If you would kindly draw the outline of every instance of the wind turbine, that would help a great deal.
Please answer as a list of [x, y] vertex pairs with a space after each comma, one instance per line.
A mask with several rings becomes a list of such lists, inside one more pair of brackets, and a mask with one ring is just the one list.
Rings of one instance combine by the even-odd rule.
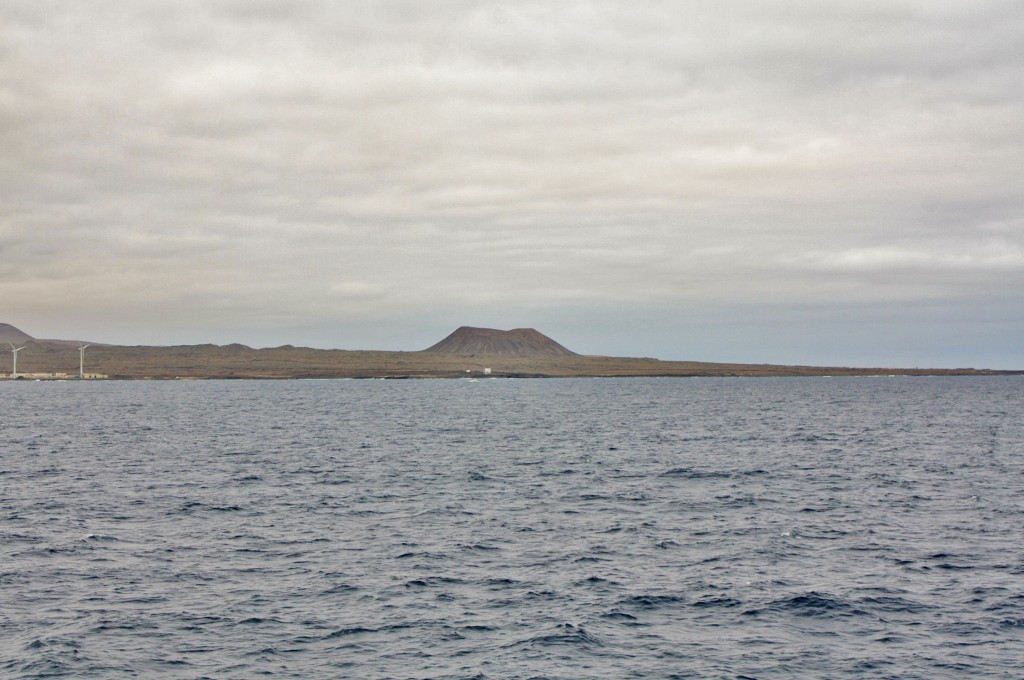
[[16, 348], [14, 344], [9, 342], [10, 348], [11, 346], [13, 356], [12, 379], [17, 379], [17, 353], [27, 346], [17, 347]]
[[81, 380], [84, 376], [84, 357], [85, 349], [91, 345], [86, 344], [79, 346], [80, 358], [80, 368], [79, 377]]

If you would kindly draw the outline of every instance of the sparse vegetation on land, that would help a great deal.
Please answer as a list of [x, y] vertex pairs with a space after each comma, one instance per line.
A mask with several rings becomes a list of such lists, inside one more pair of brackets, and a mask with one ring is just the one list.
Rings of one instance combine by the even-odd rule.
[[[86, 370], [122, 379], [343, 378], [435, 378], [484, 377], [487, 368], [491, 377], [749, 376], [992, 375], [1023, 372], [976, 369], [859, 368], [736, 364], [576, 355], [537, 332], [507, 331], [529, 341], [525, 346], [505, 347], [493, 333], [476, 334], [469, 331], [489, 329], [460, 329], [462, 335], [444, 346], [426, 351], [357, 351], [316, 349], [290, 346], [256, 349], [242, 345], [124, 346], [93, 344], [86, 355]], [[73, 341], [39, 341], [31, 340], [19, 357], [18, 372], [78, 374], [79, 354]], [[470, 351], [475, 345], [485, 348], [484, 352]]]

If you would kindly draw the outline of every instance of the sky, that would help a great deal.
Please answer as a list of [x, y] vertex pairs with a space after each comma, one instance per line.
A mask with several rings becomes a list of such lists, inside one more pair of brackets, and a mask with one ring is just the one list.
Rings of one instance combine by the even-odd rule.
[[0, 28], [0, 319], [34, 336], [129, 344], [287, 344], [346, 349], [418, 350], [439, 341], [458, 326], [533, 327], [579, 353], [711, 361], [862, 366], [1024, 368], [1024, 6], [1017, 0], [711, 0], [554, 2], [201, 0], [194, 2], [5, 0]]

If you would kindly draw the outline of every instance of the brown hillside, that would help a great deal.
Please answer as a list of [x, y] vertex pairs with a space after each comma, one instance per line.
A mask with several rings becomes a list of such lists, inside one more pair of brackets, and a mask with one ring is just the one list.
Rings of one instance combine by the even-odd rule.
[[507, 331], [463, 326], [459, 328], [443, 340], [423, 351], [437, 353], [468, 355], [527, 356], [576, 356], [576, 354], [543, 334], [533, 329], [515, 329]]
[[[860, 368], [727, 364], [633, 358], [577, 355], [532, 329], [506, 331], [463, 327], [428, 351], [402, 352], [326, 350], [289, 346], [255, 349], [243, 345], [123, 346], [36, 339], [21, 333], [9, 336], [20, 340], [29, 337], [18, 357], [18, 372], [28, 381], [31, 373], [77, 376], [82, 358], [76, 345], [89, 344], [84, 356], [84, 370], [123, 379], [282, 378], [450, 378], [488, 375], [492, 377], [790, 376], [966, 375], [1024, 375], [1024, 371], [997, 371], [982, 369], [930, 369]], [[8, 378], [14, 361], [5, 343], [5, 365], [0, 366], [0, 377]]]
[[16, 345], [20, 345], [25, 343], [32, 342], [34, 338], [15, 327], [6, 323], [0, 323], [0, 343], [12, 343]]
[[[161, 347], [92, 345], [85, 352], [85, 370], [124, 379], [213, 378], [448, 378], [484, 375], [488, 368], [492, 377], [744, 376], [898, 375], [986, 375], [1024, 372], [953, 369], [855, 368], [724, 364], [648, 359], [566, 355], [485, 355], [471, 356], [438, 352], [398, 352], [327, 350], [285, 346], [274, 348], [254, 349], [240, 345], [208, 345]], [[80, 357], [76, 347], [36, 340], [18, 355], [18, 373], [78, 373]], [[5, 360], [0, 367], [0, 376], [10, 371], [12, 358], [8, 347]]]

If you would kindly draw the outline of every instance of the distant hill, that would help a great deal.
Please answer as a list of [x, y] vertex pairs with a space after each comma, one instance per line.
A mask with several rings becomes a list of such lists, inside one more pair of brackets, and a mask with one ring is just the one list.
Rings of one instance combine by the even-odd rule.
[[[83, 357], [77, 346], [88, 345], [84, 358], [85, 373], [93, 372], [119, 379], [182, 379], [409, 378], [462, 378], [487, 375], [493, 378], [572, 377], [812, 376], [975, 375], [1024, 375], [1021, 370], [861, 368], [728, 364], [687, 361], [660, 361], [656, 359], [578, 355], [533, 329], [501, 330], [463, 327], [425, 351], [328, 350], [289, 346], [255, 349], [239, 344], [224, 345], [130, 346], [34, 338], [8, 324], [0, 323], [0, 351], [14, 368], [7, 341], [27, 348], [19, 353], [17, 363], [20, 375], [32, 373], [78, 375]], [[10, 374], [0, 370], [0, 378]]]
[[515, 329], [507, 331], [463, 326], [438, 343], [422, 351], [424, 352], [469, 355], [528, 356], [577, 356], [575, 353], [534, 329]]
[[4, 323], [0, 323], [0, 343], [6, 344], [11, 343], [18, 345], [34, 341], [35, 339], [12, 325]]

